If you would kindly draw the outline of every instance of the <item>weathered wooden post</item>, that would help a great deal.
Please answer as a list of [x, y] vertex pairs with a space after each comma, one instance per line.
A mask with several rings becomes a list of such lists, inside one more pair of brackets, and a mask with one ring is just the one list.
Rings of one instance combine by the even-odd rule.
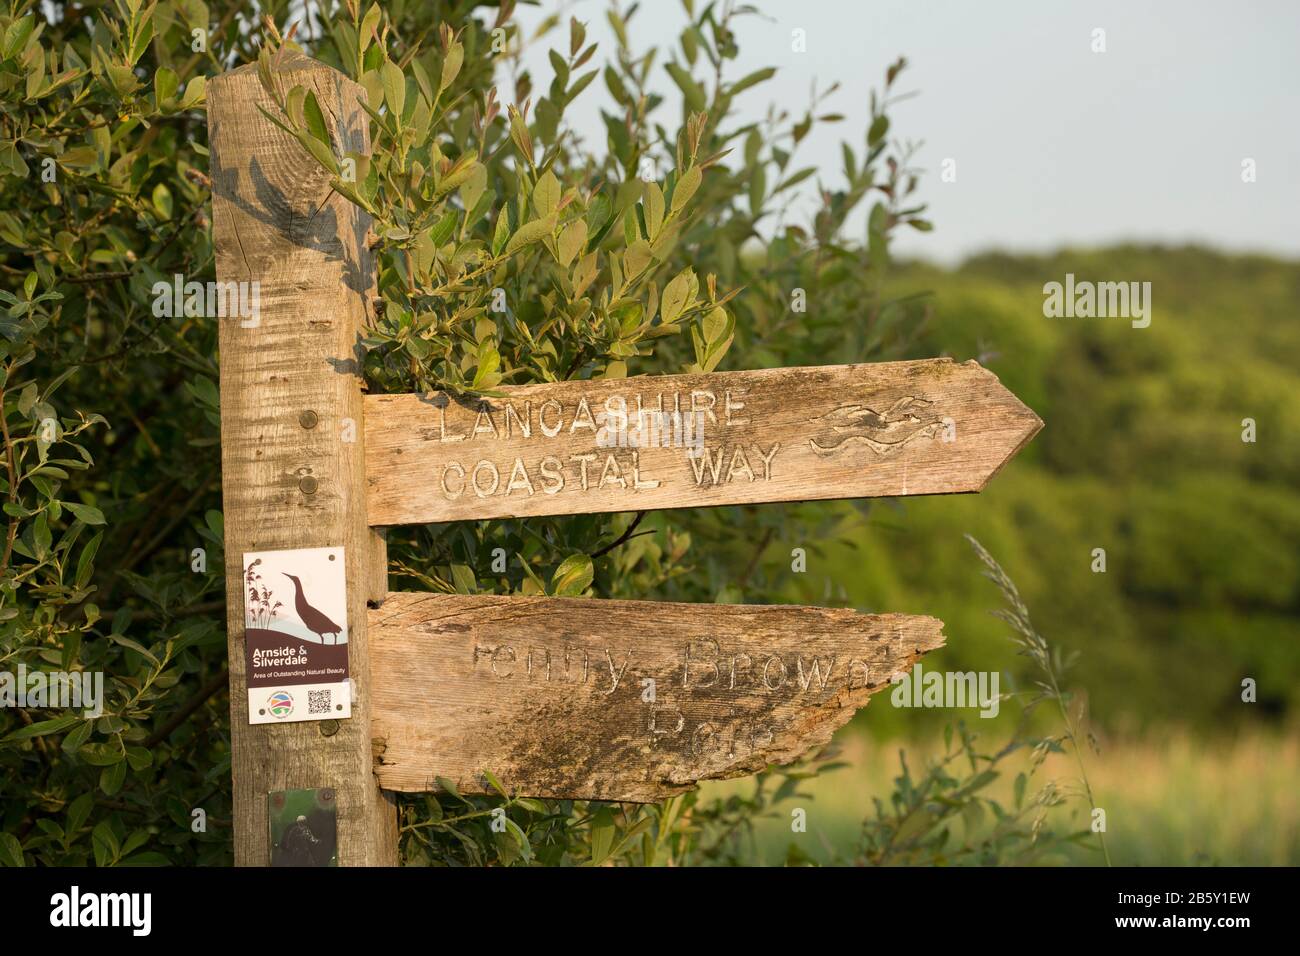
[[[365, 324], [374, 277], [372, 257], [365, 244], [368, 218], [330, 188], [328, 175], [295, 140], [266, 119], [257, 106], [278, 110], [260, 85], [255, 64], [218, 76], [208, 89], [217, 281], [250, 283], [253, 318], [223, 318], [220, 325], [222, 456], [228, 606], [235, 864], [266, 865], [269, 861], [267, 802], [271, 791], [333, 788], [336, 799], [339, 865], [388, 865], [397, 863], [397, 820], [391, 797], [380, 791], [373, 773], [367, 615], [368, 589], [386, 590], [383, 540], [367, 527], [362, 388], [358, 339]], [[346, 569], [348, 652], [353, 689], [349, 719], [250, 724], [245, 657], [244, 553], [322, 547], [343, 548]], [[363, 89], [335, 70], [288, 51], [277, 69], [284, 82], [314, 89], [340, 151], [369, 152], [368, 119], [358, 104]]]

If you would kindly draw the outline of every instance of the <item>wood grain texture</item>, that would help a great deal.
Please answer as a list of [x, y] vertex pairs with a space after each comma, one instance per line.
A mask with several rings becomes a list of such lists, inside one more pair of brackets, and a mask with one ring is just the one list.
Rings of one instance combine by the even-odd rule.
[[[362, 441], [343, 442], [345, 421], [362, 421], [357, 339], [366, 322], [367, 294], [374, 284], [373, 264], [362, 240], [369, 222], [329, 187], [328, 176], [297, 143], [274, 127], [256, 106], [276, 111], [251, 65], [214, 78], [208, 92], [217, 278], [222, 282], [258, 282], [260, 317], [246, 328], [237, 317], [220, 319], [220, 383], [230, 677], [235, 862], [239, 865], [268, 864], [267, 792], [332, 786], [337, 792], [340, 865], [396, 864], [396, 816], [393, 801], [379, 792], [372, 770], [366, 600], [372, 588], [371, 541], [365, 515]], [[338, 732], [326, 737], [321, 721], [251, 726], [248, 721], [241, 555], [253, 551], [342, 545], [346, 552], [351, 673], [356, 690], [350, 719], [337, 722]], [[282, 62], [282, 82], [314, 89], [340, 151], [368, 152], [368, 120], [358, 104], [362, 89], [332, 69], [292, 54]]]
[[[1042, 427], [1040, 419], [977, 363], [934, 360], [556, 383], [505, 388], [505, 398], [458, 400], [444, 393], [368, 396], [365, 401], [368, 514], [372, 525], [692, 507], [762, 502], [975, 492]], [[637, 432], [638, 410], [648, 411], [644, 428]], [[670, 418], [674, 409], [686, 413], [683, 425]], [[625, 413], [629, 428], [617, 428]]]
[[[496, 774], [507, 789], [520, 795], [650, 802], [690, 789], [698, 780], [742, 775], [793, 760], [829, 739], [875, 691], [888, 688], [891, 676], [908, 670], [920, 655], [943, 645], [942, 623], [929, 617], [788, 606], [703, 605], [561, 598], [393, 593], [370, 615], [377, 773], [386, 790], [435, 791], [437, 777], [448, 777], [462, 793], [488, 793], [482, 770]], [[653, 702], [646, 697], [653, 679]]]

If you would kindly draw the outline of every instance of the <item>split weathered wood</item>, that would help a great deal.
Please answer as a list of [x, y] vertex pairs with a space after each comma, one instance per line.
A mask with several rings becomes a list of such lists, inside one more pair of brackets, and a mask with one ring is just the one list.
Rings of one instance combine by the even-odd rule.
[[527, 516], [608, 512], [803, 500], [976, 492], [1041, 428], [1041, 420], [977, 363], [934, 360], [567, 382], [502, 388], [505, 397], [466, 399], [443, 393], [368, 396], [365, 400], [368, 513], [372, 526]]
[[529, 796], [651, 802], [685, 791], [701, 780], [731, 777], [792, 761], [823, 743], [896, 674], [907, 672], [918, 657], [943, 645], [942, 622], [930, 617], [789, 606], [705, 605], [561, 598], [393, 593], [370, 616], [377, 772], [383, 788], [404, 791], [435, 791], [442, 776], [463, 793], [491, 792], [483, 771], [495, 773], [507, 790]]
[[[332, 192], [327, 175], [296, 141], [279, 131], [257, 108], [276, 110], [251, 65], [214, 78], [208, 92], [217, 280], [257, 283], [259, 314], [243, 322], [238, 316], [220, 319], [220, 385], [230, 681], [235, 863], [242, 865], [268, 864], [267, 794], [272, 791], [329, 787], [337, 791], [340, 865], [397, 863], [397, 816], [391, 796], [380, 793], [373, 772], [367, 599], [383, 569], [371, 569], [372, 554], [382, 554], [382, 542], [374, 545], [365, 516], [361, 381], [357, 340], [367, 321], [367, 296], [375, 281], [372, 261], [363, 241], [369, 222], [349, 203]], [[244, 659], [244, 609], [241, 554], [253, 551], [342, 545], [345, 549], [351, 676], [356, 687], [350, 720], [254, 725], [249, 724]], [[368, 153], [368, 119], [359, 104], [363, 89], [334, 70], [298, 55], [287, 55], [279, 70], [283, 82], [313, 88], [341, 152]]]

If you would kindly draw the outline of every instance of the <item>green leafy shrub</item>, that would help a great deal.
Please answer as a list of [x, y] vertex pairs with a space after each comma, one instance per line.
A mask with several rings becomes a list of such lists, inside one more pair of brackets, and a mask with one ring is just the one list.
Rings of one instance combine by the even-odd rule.
[[[865, 136], [843, 146], [845, 188], [820, 190], [821, 204], [806, 226], [784, 222], [784, 201], [817, 171], [794, 160], [812, 126], [839, 121], [817, 101], [804, 115], [734, 116], [734, 97], [774, 76], [771, 69], [732, 79], [741, 10], [689, 3], [678, 49], [634, 52], [628, 38], [636, 6], [607, 11], [618, 44], [602, 64], [582, 22], [550, 19], [535, 42], [554, 42], [545, 90], [522, 68], [512, 2], [479, 10], [476, 3], [311, 4], [305, 28], [285, 27], [289, 3], [231, 3], [213, 12], [200, 0], [115, 0], [42, 8], [32, 0], [9, 0], [0, 21], [0, 240], [0, 358], [7, 541], [0, 573], [0, 667], [105, 673], [102, 716], [34, 708], [0, 709], [0, 863], [95, 864], [229, 863], [229, 760], [215, 319], [153, 315], [150, 290], [173, 276], [211, 278], [213, 259], [207, 211], [205, 77], [253, 61], [278, 108], [267, 113], [335, 176], [334, 189], [373, 215], [380, 316], [365, 341], [368, 388], [379, 393], [433, 388], [491, 396], [501, 385], [634, 374], [867, 360], [900, 355], [927, 312], [925, 297], [887, 295], [889, 237], [901, 226], [926, 229], [906, 146], [888, 138], [894, 86], [904, 61], [889, 66]], [[389, 541], [394, 588], [763, 601], [772, 592], [755, 568], [782, 522], [801, 521], [811, 536], [834, 539], [833, 519], [815, 505], [652, 515], [602, 515], [400, 529]], [[758, 775], [752, 797], [704, 802], [697, 793], [648, 807], [461, 796], [453, 792], [402, 798], [403, 856], [409, 863], [742, 863], [751, 823], [831, 757]], [[337, 155], [313, 92], [286, 84], [277, 59], [299, 50], [337, 67], [368, 90], [372, 155]], [[570, 136], [565, 110], [604, 89], [607, 142], [594, 149]], [[683, 115], [672, 123], [655, 88], [663, 74], [683, 93]], [[866, 242], [844, 240], [846, 217], [868, 203]], [[487, 555], [499, 546], [518, 558], [505, 573], [492, 572]], [[500, 834], [488, 825], [493, 808], [506, 807], [511, 824]], [[512, 103], [493, 85], [513, 74]], [[796, 289], [816, 307], [795, 307]]]

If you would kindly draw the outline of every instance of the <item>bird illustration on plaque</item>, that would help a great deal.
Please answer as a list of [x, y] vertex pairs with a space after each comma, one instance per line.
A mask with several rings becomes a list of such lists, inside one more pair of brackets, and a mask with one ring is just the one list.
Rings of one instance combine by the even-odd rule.
[[350, 718], [348, 639], [344, 548], [338, 547], [244, 553], [245, 645], [249, 718], [252, 724]]

